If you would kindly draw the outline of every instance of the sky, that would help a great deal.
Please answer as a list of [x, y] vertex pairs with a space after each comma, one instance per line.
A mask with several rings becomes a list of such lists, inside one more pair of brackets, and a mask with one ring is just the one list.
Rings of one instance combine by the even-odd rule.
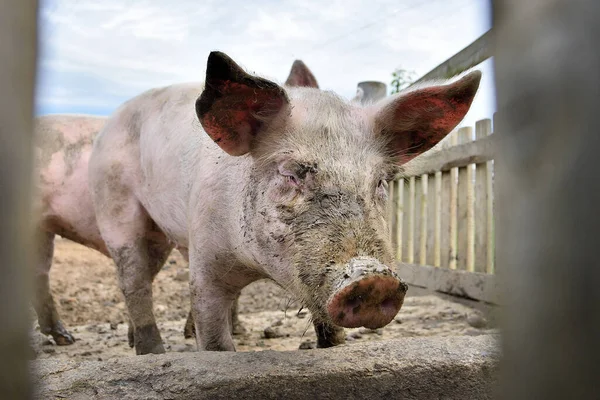
[[[283, 84], [295, 59], [302, 59], [313, 72], [323, 90], [331, 90], [348, 99], [355, 97], [357, 82], [369, 80], [391, 83], [393, 70], [400, 67], [415, 72], [416, 77], [423, 75], [468, 45], [490, 28], [489, 0], [257, 0], [252, 2], [237, 0], [40, 0], [40, 52], [36, 98], [36, 114], [71, 113], [109, 115], [123, 102], [148, 89], [176, 83], [203, 80], [209, 51], [222, 50], [249, 71]], [[480, 90], [462, 125], [473, 125], [476, 120], [492, 117], [495, 107], [493, 76], [493, 58], [475, 67], [483, 72]]]

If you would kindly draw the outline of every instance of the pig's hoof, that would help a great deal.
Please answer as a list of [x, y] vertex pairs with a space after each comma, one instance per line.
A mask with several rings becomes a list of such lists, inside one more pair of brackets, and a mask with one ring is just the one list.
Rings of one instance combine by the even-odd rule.
[[137, 328], [134, 329], [135, 350], [137, 355], [150, 354], [160, 354], [165, 353], [165, 351], [160, 334], [156, 325], [150, 325]]
[[61, 322], [62, 321], [57, 321], [52, 328], [45, 332], [50, 333], [57, 345], [70, 345], [74, 343], [75, 339], [64, 327]]
[[136, 346], [136, 355], [153, 354], [162, 354], [166, 352], [162, 343], [159, 343], [155, 345], [150, 347], [146, 346]]
[[75, 342], [75, 338], [68, 332], [65, 330], [63, 330], [59, 332], [52, 332], [51, 334], [53, 338], [57, 345], [70, 345], [74, 343]]
[[406, 284], [391, 274], [376, 274], [366, 276], [348, 284], [334, 294], [329, 302], [327, 309], [329, 314], [336, 325], [348, 328], [365, 327], [373, 329], [381, 328], [392, 321], [402, 306], [405, 294], [408, 288]]

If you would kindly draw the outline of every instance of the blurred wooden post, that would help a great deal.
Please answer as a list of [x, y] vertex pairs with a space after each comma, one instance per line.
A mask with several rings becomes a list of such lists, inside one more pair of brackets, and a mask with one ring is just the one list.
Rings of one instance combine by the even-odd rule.
[[0, 97], [0, 399], [27, 399], [33, 395], [28, 372], [27, 358], [29, 350], [28, 330], [30, 326], [28, 305], [30, 289], [27, 271], [31, 268], [31, 221], [32, 121], [36, 63], [37, 37], [37, 0], [0, 0], [0, 86], [2, 93]]
[[501, 392], [504, 399], [598, 399], [600, 392], [598, 380], [600, 376], [600, 266], [598, 262], [600, 207], [600, 58], [598, 43], [600, 36], [600, 2], [593, 0], [506, 0], [493, 2], [494, 25], [497, 33], [495, 68], [498, 106], [498, 126], [493, 129], [501, 134], [501, 147], [495, 162], [497, 182], [497, 274], [505, 283], [503, 300], [508, 306], [504, 313], [503, 342], [504, 358], [502, 366]]

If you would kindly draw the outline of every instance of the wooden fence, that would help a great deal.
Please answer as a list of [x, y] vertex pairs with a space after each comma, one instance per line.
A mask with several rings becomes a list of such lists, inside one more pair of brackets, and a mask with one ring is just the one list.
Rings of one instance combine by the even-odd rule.
[[472, 127], [463, 127], [453, 132], [436, 148], [407, 164], [401, 178], [393, 182], [389, 190], [391, 231], [392, 241], [396, 250], [396, 260], [405, 262], [477, 272], [494, 273], [493, 194], [493, 160], [492, 120], [486, 119], [476, 122], [474, 142]]
[[390, 234], [401, 274], [411, 284], [489, 302], [496, 303], [496, 283], [492, 275], [495, 271], [494, 208], [494, 184], [493, 161], [496, 147], [496, 138], [493, 134], [492, 119], [478, 120], [474, 128], [464, 127], [454, 131], [430, 151], [406, 164], [401, 177], [391, 183], [389, 190], [389, 216]]
[[[406, 164], [402, 176], [389, 185], [389, 217], [390, 233], [396, 256], [398, 273], [410, 284], [465, 297], [497, 304], [499, 292], [495, 275], [494, 194], [494, 159], [497, 146], [491, 119], [476, 121], [475, 127], [463, 127], [451, 133], [440, 143], [428, 152]], [[472, 43], [419, 79], [415, 83], [430, 79], [450, 78], [484, 61], [493, 55], [490, 43], [494, 33], [490, 30]], [[355, 101], [369, 102], [385, 96], [385, 90], [381, 91], [382, 82], [359, 82]]]

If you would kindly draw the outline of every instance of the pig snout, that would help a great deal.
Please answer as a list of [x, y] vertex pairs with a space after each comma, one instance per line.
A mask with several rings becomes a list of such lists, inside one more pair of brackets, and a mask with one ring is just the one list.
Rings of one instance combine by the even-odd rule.
[[327, 306], [327, 311], [334, 324], [347, 328], [354, 328], [363, 326], [372, 329], [380, 328], [391, 322], [401, 308], [408, 286], [388, 267], [373, 258], [361, 257], [352, 259], [346, 267], [345, 273], [341, 277], [337, 289], [330, 297]]

